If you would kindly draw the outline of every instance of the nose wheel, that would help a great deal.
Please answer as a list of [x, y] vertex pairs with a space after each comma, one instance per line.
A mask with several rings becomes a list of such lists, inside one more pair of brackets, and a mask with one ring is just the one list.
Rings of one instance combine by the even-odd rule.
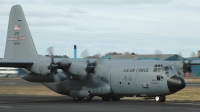
[[156, 96], [155, 99], [156, 102], [165, 102], [166, 98], [165, 96]]

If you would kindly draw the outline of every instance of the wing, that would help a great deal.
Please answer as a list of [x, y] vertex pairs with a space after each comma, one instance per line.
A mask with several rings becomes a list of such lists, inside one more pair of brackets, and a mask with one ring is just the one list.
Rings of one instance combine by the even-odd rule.
[[0, 60], [0, 67], [11, 67], [24, 68], [33, 64], [33, 61], [27, 60]]

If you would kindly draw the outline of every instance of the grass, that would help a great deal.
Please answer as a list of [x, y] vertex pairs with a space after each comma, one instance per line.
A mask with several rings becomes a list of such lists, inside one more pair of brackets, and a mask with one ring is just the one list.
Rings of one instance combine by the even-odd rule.
[[0, 86], [0, 94], [12, 94], [27, 95], [39, 95], [54, 96], [61, 96], [61, 95], [52, 91], [44, 86]]
[[200, 83], [200, 78], [184, 78], [184, 79], [186, 82], [187, 83]]
[[169, 94], [166, 98], [168, 99], [166, 100], [173, 101], [200, 101], [200, 87], [190, 86], [188, 86], [186, 87], [180, 91], [177, 92], [177, 93], [170, 95]]

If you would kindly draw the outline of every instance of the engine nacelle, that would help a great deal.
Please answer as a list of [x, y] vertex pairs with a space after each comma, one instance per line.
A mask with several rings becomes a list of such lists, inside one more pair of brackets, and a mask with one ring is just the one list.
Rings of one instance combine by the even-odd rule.
[[75, 62], [71, 63], [71, 64], [69, 68], [69, 73], [76, 75], [87, 75], [87, 73], [85, 69], [87, 68], [87, 63], [85, 62]]
[[82, 98], [89, 98], [90, 97], [90, 93], [89, 90], [70, 90], [70, 95], [71, 97]]
[[38, 76], [38, 75], [30, 73], [21, 77], [22, 78], [28, 81], [33, 82], [60, 82], [66, 79], [67, 78], [66, 75], [60, 72], [59, 72], [55, 74], [43, 75]]
[[39, 75], [45, 75], [50, 74], [50, 72], [48, 68], [50, 64], [49, 62], [38, 61], [38, 62], [33, 63], [33, 64], [30, 69], [33, 73], [35, 73]]

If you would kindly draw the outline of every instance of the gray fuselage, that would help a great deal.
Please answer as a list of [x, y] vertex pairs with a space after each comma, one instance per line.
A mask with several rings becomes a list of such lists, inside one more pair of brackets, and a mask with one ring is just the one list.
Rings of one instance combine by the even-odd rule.
[[[135, 96], [133, 95], [140, 96], [149, 96], [164, 95], [168, 95], [172, 93], [169, 89], [168, 86], [167, 80], [173, 76], [178, 76], [177, 72], [174, 69], [166, 71], [164, 69], [159, 71], [154, 71], [156, 65], [162, 65], [163, 69], [166, 66], [170, 66], [170, 65], [162, 61], [155, 61], [151, 60], [147, 61], [137, 60], [138, 61], [132, 60], [104, 60], [104, 62], [102, 62], [96, 66], [95, 70], [95, 74], [89, 74], [82, 80], [80, 79], [81, 75], [74, 75], [69, 73], [65, 73], [67, 76], [66, 80], [62, 81], [63, 82], [47, 83], [43, 83], [44, 85], [53, 90], [61, 94], [70, 95], [70, 91], [73, 90], [89, 90], [92, 95], [96, 95], [100, 96], [102, 95], [111, 93], [117, 96]], [[84, 61], [78, 60], [77, 61], [80, 63], [84, 63]], [[69, 60], [73, 62], [76, 60], [71, 60]]]

